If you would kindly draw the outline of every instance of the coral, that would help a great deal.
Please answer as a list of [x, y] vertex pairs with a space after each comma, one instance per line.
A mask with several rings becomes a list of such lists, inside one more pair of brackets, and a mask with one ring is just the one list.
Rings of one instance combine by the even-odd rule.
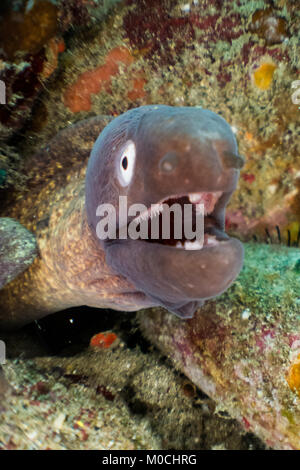
[[250, 173], [242, 173], [241, 176], [244, 180], [245, 181], [251, 184], [252, 183], [255, 181], [255, 175]]
[[1, 239], [0, 248], [0, 288], [13, 279], [30, 265], [36, 257], [37, 251], [36, 243], [34, 235], [32, 234], [16, 221], [8, 218], [0, 218], [0, 241]]
[[296, 216], [297, 214], [300, 220], [300, 172], [298, 175], [297, 173], [294, 181], [295, 189], [296, 190], [294, 190], [290, 199], [291, 209]]
[[[27, 355], [32, 356], [33, 347], [40, 343], [36, 340], [23, 342], [24, 332], [15, 332], [10, 338], [6, 337], [7, 351], [18, 348], [13, 359], [8, 357], [4, 370], [5, 375], [0, 373], [0, 391], [9, 387], [13, 390], [11, 394], [7, 392], [0, 406], [0, 448], [35, 449], [101, 449], [119, 450], [140, 449], [154, 450], [211, 449], [221, 445], [227, 449], [263, 449], [263, 444], [251, 434], [243, 434], [238, 423], [221, 413], [214, 413], [215, 403], [189, 383], [153, 348], [147, 349], [147, 354], [140, 349], [139, 341], [146, 343], [129, 319], [120, 314], [119, 333], [124, 335], [124, 324], [129, 325], [130, 346], [123, 342], [115, 349], [93, 350], [89, 348], [74, 355], [62, 354], [45, 357], [45, 351], [41, 348], [36, 351], [34, 359], [29, 360]], [[108, 316], [115, 327], [119, 320], [109, 311]], [[89, 318], [92, 323], [98, 313], [93, 311]], [[81, 313], [84, 318], [88, 312], [84, 307]], [[131, 343], [137, 334], [138, 342]], [[2, 388], [2, 374], [5, 384]]]
[[[60, 365], [51, 366], [48, 373], [43, 372], [48, 368], [47, 361], [39, 366], [28, 360], [23, 361], [7, 359], [4, 380], [0, 369], [0, 394], [4, 387], [5, 399], [1, 399], [0, 414], [1, 418], [0, 435], [0, 449], [39, 449], [43, 450], [90, 449], [134, 450], [141, 449], [161, 449], [161, 439], [151, 431], [150, 426], [144, 418], [135, 419], [130, 412], [124, 400], [120, 399], [120, 392], [114, 388], [112, 393], [107, 386], [99, 382], [100, 378], [96, 373], [87, 375], [87, 364], [91, 364], [91, 358], [94, 357], [93, 364], [99, 364], [99, 352], [94, 355], [90, 354], [85, 357], [85, 375], [84, 380], [78, 380], [80, 375], [75, 373], [75, 369], [71, 362], [62, 364], [63, 359], [60, 357]], [[115, 368], [110, 357], [101, 359], [102, 364], [108, 360], [107, 368], [113, 376]], [[127, 362], [134, 361], [134, 357], [129, 356]], [[118, 399], [114, 400], [114, 394], [118, 394]], [[7, 387], [11, 387], [12, 393], [8, 392]], [[80, 364], [80, 369], [80, 373], [83, 369]], [[3, 385], [7, 378], [8, 383]]]

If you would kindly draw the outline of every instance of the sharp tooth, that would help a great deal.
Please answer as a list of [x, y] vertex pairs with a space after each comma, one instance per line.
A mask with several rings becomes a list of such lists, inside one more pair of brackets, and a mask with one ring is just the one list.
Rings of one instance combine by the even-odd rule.
[[215, 246], [213, 245], [218, 245], [219, 243], [216, 238], [215, 236], [211, 236], [209, 234], [206, 238], [206, 244], [208, 245]]
[[205, 215], [210, 214], [213, 210], [218, 200], [222, 194], [221, 190], [214, 192], [207, 192], [193, 193], [189, 194], [189, 198], [190, 202], [197, 205], [202, 204], [204, 205]]
[[155, 216], [156, 216], [163, 211], [163, 204], [156, 204], [151, 206], [150, 216], [151, 218]]
[[191, 203], [196, 203], [200, 201], [201, 199], [201, 194], [197, 193], [193, 193], [189, 195], [189, 199]]
[[199, 250], [203, 248], [203, 244], [196, 240], [197, 241], [190, 242], [192, 241], [185, 241], [184, 245], [184, 249], [187, 250]]

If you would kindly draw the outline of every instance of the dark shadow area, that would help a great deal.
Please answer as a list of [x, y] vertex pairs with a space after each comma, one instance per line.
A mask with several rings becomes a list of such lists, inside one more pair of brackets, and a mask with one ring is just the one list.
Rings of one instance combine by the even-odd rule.
[[91, 339], [95, 334], [111, 330], [126, 344], [129, 349], [133, 349], [138, 346], [143, 353], [147, 353], [151, 345], [142, 335], [137, 325], [135, 312], [122, 312], [106, 309], [98, 309], [85, 306], [82, 306], [61, 311], [34, 322], [17, 331], [11, 332], [1, 332], [1, 337], [5, 342], [7, 346], [7, 358], [25, 357], [28, 358], [39, 356], [52, 355], [71, 356], [79, 353], [88, 347]]

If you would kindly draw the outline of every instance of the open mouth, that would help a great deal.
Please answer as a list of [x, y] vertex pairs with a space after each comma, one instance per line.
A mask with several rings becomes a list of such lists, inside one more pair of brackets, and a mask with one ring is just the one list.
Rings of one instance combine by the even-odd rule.
[[[158, 243], [179, 249], [190, 250], [199, 250], [205, 247], [215, 246], [230, 239], [224, 231], [224, 204], [222, 204], [222, 197], [225, 193], [221, 191], [214, 192], [202, 192], [171, 196], [155, 204], [135, 218], [131, 221], [135, 226], [137, 232], [141, 232], [142, 226], [147, 232], [148, 236], [146, 238], [142, 237], [137, 238], [150, 243]], [[197, 225], [197, 217], [203, 217], [202, 233], [201, 237], [195, 235], [189, 238], [185, 236], [186, 233], [184, 225], [187, 221], [182, 216], [179, 222], [181, 226], [180, 234], [178, 238], [178, 221], [173, 210], [169, 211], [167, 238], [166, 233], [163, 229], [165, 221], [164, 212], [168, 207], [171, 208], [175, 204], [180, 205], [182, 215], [189, 204], [191, 217], [189, 222], [193, 232], [196, 233]], [[151, 236], [156, 229], [156, 237]]]

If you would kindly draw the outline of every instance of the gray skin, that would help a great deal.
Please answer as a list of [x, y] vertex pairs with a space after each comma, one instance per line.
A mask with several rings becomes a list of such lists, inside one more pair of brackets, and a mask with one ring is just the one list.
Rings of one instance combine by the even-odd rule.
[[[225, 120], [213, 112], [201, 108], [158, 106], [153, 105], [134, 109], [113, 120], [101, 133], [94, 146], [88, 163], [86, 179], [86, 208], [89, 227], [96, 238], [96, 226], [100, 219], [96, 215], [96, 210], [99, 204], [110, 203], [118, 209], [118, 199], [120, 195], [128, 197], [128, 206], [137, 202], [144, 204], [148, 208], [157, 202], [191, 193], [223, 191], [211, 215], [218, 232], [219, 243], [215, 246], [205, 246], [201, 249], [189, 251], [171, 246], [139, 240], [98, 240], [106, 255], [106, 262], [117, 273], [122, 275], [157, 305], [161, 305], [182, 318], [191, 318], [196, 310], [207, 299], [217, 296], [227, 289], [239, 273], [243, 263], [243, 246], [237, 239], [229, 238], [224, 234], [225, 208], [237, 184], [239, 172], [244, 160], [238, 155], [237, 143], [231, 128]], [[121, 185], [118, 176], [122, 151], [129, 140], [135, 143], [136, 155], [133, 177], [127, 186]], [[164, 169], [163, 162], [167, 159], [171, 162], [166, 172]]]

